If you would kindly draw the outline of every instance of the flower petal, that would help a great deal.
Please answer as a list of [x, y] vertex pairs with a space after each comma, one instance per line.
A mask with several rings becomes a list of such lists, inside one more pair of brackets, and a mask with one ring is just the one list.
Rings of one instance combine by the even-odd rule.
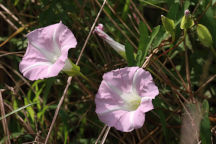
[[134, 111], [128, 112], [121, 116], [120, 118], [115, 125], [115, 128], [121, 131], [125, 132], [129, 132], [135, 129], [141, 128], [143, 126], [145, 119], [145, 113], [143, 113], [138, 110]]
[[124, 53], [125, 51], [125, 46], [116, 41], [103, 31], [103, 24], [98, 24], [100, 25], [96, 26], [94, 32], [96, 32], [98, 35], [99, 36], [103, 39], [117, 52], [121, 55], [121, 53]]
[[26, 77], [31, 80], [35, 80], [40, 79], [56, 76], [63, 68], [65, 64], [65, 62], [68, 58], [68, 52], [70, 48], [75, 48], [77, 42], [73, 34], [61, 21], [60, 23], [54, 24], [43, 28], [37, 29], [31, 32], [27, 35], [28, 41], [28, 45], [27, 50], [19, 66], [20, 70], [23, 74]]
[[[113, 127], [124, 132], [128, 132], [143, 126], [145, 119], [145, 113], [153, 109], [152, 99], [155, 97], [158, 91], [157, 87], [155, 86], [150, 73], [138, 67], [125, 67], [127, 68], [118, 69], [104, 74], [102, 81], [95, 99], [96, 107], [96, 112], [100, 120], [108, 125], [108, 126]], [[149, 88], [149, 83], [152, 88], [155, 92], [151, 92]]]
[[[108, 83], [113, 87], [119, 90], [119, 91], [126, 92], [130, 92], [132, 85], [134, 74], [139, 67], [132, 67], [128, 68], [125, 68], [114, 70], [110, 72], [104, 74], [103, 79], [106, 83]], [[112, 89], [109, 90], [113, 91]]]
[[142, 97], [151, 97], [153, 100], [159, 93], [159, 91], [156, 85], [154, 84], [153, 79], [150, 73], [149, 72], [142, 69], [139, 69], [136, 74], [136, 76], [134, 80], [133, 81], [133, 85], [134, 87], [137, 91], [138, 95], [140, 95]]

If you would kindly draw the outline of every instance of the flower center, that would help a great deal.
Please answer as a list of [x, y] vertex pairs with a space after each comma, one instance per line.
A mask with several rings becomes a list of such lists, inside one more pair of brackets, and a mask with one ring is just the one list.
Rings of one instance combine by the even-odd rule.
[[139, 106], [141, 102], [141, 97], [135, 92], [129, 92], [131, 93], [126, 93], [122, 94], [121, 98], [122, 98], [124, 102], [124, 106], [123, 104], [124, 109], [128, 111], [132, 111], [136, 110]]
[[54, 55], [54, 53], [52, 59], [51, 57], [51, 62], [54, 63], [58, 60], [59, 56], [58, 55]]

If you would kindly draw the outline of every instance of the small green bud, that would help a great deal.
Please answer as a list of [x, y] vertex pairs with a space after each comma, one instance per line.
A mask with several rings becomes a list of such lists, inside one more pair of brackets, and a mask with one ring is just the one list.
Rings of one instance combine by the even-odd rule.
[[194, 27], [194, 21], [191, 15], [189, 10], [185, 10], [185, 12], [183, 18], [182, 17], [180, 28], [183, 29], [187, 29], [192, 27], [193, 25]]
[[80, 67], [72, 62], [72, 61], [69, 60], [70, 66], [71, 64], [71, 69], [69, 70], [64, 70], [64, 72], [70, 76], [77, 76], [81, 74], [80, 69]]
[[163, 26], [167, 32], [171, 34], [172, 38], [173, 42], [175, 38], [175, 27], [174, 20], [168, 18], [162, 15], [161, 14], [161, 18]]
[[211, 47], [213, 43], [212, 37], [210, 32], [209, 31], [207, 27], [201, 24], [198, 24], [197, 27], [196, 31], [197, 30], [198, 37], [200, 41], [203, 45], [207, 47]]

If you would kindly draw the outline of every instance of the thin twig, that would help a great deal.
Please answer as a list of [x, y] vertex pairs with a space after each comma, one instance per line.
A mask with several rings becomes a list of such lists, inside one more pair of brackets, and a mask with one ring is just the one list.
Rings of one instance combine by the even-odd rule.
[[133, 27], [138, 34], [140, 34], [140, 33], [132, 18], [132, 17], [129, 13], [128, 16]]
[[100, 15], [104, 7], [107, 0], [104, 0], [104, 1], [100, 9], [94, 22], [89, 33], [85, 42], [79, 56], [77, 61], [76, 64], [77, 65], [78, 65], [84, 51], [90, 37], [93, 31], [97, 21], [98, 21]]
[[140, 141], [139, 142], [138, 144], [143, 144], [145, 140], [146, 140], [150, 137], [156, 132], [159, 130], [159, 127], [157, 127], [153, 130], [146, 136]]
[[[30, 135], [34, 136], [35, 134], [35, 133], [32, 128], [30, 124], [28, 122], [24, 121], [22, 117], [17, 113], [15, 113], [15, 117], [16, 117], [19, 122], [20, 120], [20, 124], [23, 125], [24, 128]], [[8, 104], [4, 102], [4, 104], [7, 108], [8, 110], [9, 108], [10, 112], [14, 111], [14, 109], [12, 108], [13, 107]]]
[[201, 85], [195, 93], [196, 94], [200, 92], [200, 90], [201, 90], [208, 84], [213, 80], [216, 78], [216, 74], [212, 76], [206, 81], [206, 82]]
[[131, 3], [135, 10], [142, 20], [146, 25], [149, 31], [152, 32], [152, 30], [150, 26], [149, 25], [146, 20], [140, 12], [132, 0], [130, 0]]
[[212, 0], [210, 0], [207, 6], [200, 16], [197, 18], [197, 24], [199, 21], [204, 15], [207, 11], [210, 6], [211, 6], [212, 2]]
[[168, 12], [168, 10], [164, 8], [157, 5], [151, 3], [145, 0], [141, 0], [141, 2], [145, 3], [151, 6], [159, 9], [163, 11]]
[[188, 51], [187, 47], [185, 43], [185, 39], [184, 41], [185, 53], [185, 61], [186, 75], [187, 83], [188, 83], [187, 87], [186, 91], [187, 90], [190, 96], [191, 100], [193, 100], [193, 94], [191, 90], [191, 83], [190, 76], [189, 65], [188, 54], [187, 50]]
[[0, 89], [0, 101], [1, 115], [3, 117], [2, 122], [4, 132], [7, 138], [6, 144], [11, 144], [10, 139], [10, 135], [7, 122], [5, 116], [4, 101], [3, 103], [2, 92], [5, 90]]
[[109, 8], [112, 12], [119, 20], [131, 34], [132, 35], [136, 38], [137, 41], [139, 41], [138, 37], [137, 36], [127, 25], [122, 19], [116, 12], [109, 4], [110, 3], [106, 3]]
[[22, 26], [24, 26], [24, 25], [13, 13], [2, 4], [0, 4], [0, 7], [4, 10], [16, 21]]
[[99, 144], [98, 143], [103, 134], [107, 128], [107, 125], [105, 125], [99, 135], [95, 143], [95, 144]]
[[[49, 131], [46, 138], [45, 143], [46, 144], [47, 144], [47, 143], [49, 139], [49, 137], [53, 128], [54, 124], [56, 120], [61, 106], [67, 93], [69, 87], [71, 83], [72, 77], [73, 76], [70, 76], [67, 81], [67, 84], [65, 88], [62, 96], [56, 109], [53, 120], [52, 121], [51, 125], [49, 129]], [[107, 0], [104, 0], [103, 4], [100, 9], [94, 22], [89, 33], [83, 46], [77, 61], [76, 64], [77, 65], [78, 65], [84, 51], [91, 35], [97, 22], [100, 15]]]
[[3, 14], [0, 10], [0, 14], [5, 21], [15, 30], [18, 30], [17, 26], [16, 26]]
[[108, 126], [107, 130], [106, 131], [102, 140], [101, 144], [104, 144], [106, 139], [111, 127]]
[[[166, 52], [165, 54], [167, 59], [170, 63], [173, 68], [181, 81], [184, 88], [187, 90], [186, 84], [183, 78], [179, 72], [176, 68], [175, 64], [174, 63], [167, 54]], [[163, 49], [162, 48], [162, 50], [163, 50]]]

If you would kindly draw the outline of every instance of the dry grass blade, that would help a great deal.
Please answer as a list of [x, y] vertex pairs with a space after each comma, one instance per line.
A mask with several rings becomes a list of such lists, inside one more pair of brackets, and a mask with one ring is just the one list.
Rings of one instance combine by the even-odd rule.
[[2, 92], [5, 90], [0, 89], [0, 101], [1, 115], [3, 117], [2, 122], [3, 128], [5, 135], [7, 138], [6, 144], [11, 144], [10, 139], [10, 135], [7, 122], [5, 116], [4, 101], [3, 103]]
[[200, 90], [201, 90], [208, 84], [213, 80], [216, 78], [216, 74], [212, 76], [204, 83], [203, 83], [195, 93], [196, 94], [200, 92]]
[[146, 20], [140, 12], [132, 0], [130, 0], [131, 3], [137, 13], [142, 20], [146, 25], [149, 31], [152, 32], [152, 30], [150, 26], [149, 25]]
[[[35, 133], [32, 128], [31, 125], [23, 120], [22, 117], [20, 117], [16, 112], [15, 116], [16, 114], [16, 117], [20, 123], [22, 126], [23, 124], [23, 126], [28, 133], [32, 135]], [[5, 103], [4, 104], [10, 111], [14, 111], [12, 107], [13, 106], [8, 105], [10, 104]]]
[[105, 125], [99, 135], [95, 143], [95, 144], [99, 144], [98, 143], [103, 134], [107, 128], [107, 125]]
[[0, 7], [4, 10], [16, 21], [22, 26], [24, 26], [24, 25], [13, 13], [2, 4], [0, 4]]
[[102, 139], [102, 140], [101, 144], [104, 144], [106, 139], [111, 127], [107, 126], [109, 127], [107, 128], [105, 133]]
[[114, 9], [108, 4], [110, 3], [107, 3], [107, 5], [112, 12], [119, 20], [124, 26], [131, 34], [132, 35], [136, 38], [137, 41], [139, 41], [139, 39], [136, 34], [132, 31], [122, 19], [119, 15], [118, 17], [118, 15]]
[[[56, 120], [61, 106], [67, 93], [69, 87], [71, 83], [72, 77], [70, 76], [67, 81], [67, 84], [65, 88], [61, 98], [55, 112], [54, 117], [52, 121], [51, 125], [49, 129], [49, 131], [46, 138], [45, 143], [46, 144], [48, 143], [49, 137], [53, 128], [54, 124]], [[80, 60], [85, 49], [91, 35], [97, 22], [100, 15], [107, 0], [104, 0], [103, 4], [100, 9], [94, 22], [89, 33], [83, 46], [77, 61], [76, 64], [77, 65], [79, 64]]]
[[[21, 27], [18, 29], [11, 35], [2, 43], [1, 42], [0, 47], [4, 46], [4, 45], [14, 37], [20, 33], [28, 27], [36, 23], [34, 22], [32, 22], [28, 24], [22, 27]], [[0, 14], [1, 14], [1, 13], [0, 12]]]
[[17, 26], [16, 26], [3, 14], [0, 10], [0, 14], [2, 17], [13, 29], [18, 30]]

